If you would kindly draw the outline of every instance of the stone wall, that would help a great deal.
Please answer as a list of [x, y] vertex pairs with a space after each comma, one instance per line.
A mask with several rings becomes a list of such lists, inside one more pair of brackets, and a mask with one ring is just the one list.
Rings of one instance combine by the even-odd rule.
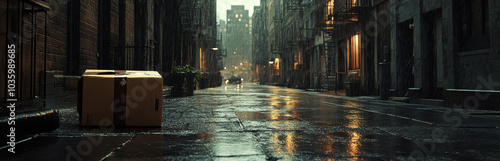
[[[398, 31], [397, 24], [409, 20], [413, 20], [414, 36], [413, 42], [414, 46], [413, 51], [414, 57], [414, 87], [419, 88], [425, 88], [429, 87], [430, 81], [428, 77], [430, 71], [427, 53], [431, 50], [432, 46], [428, 44], [429, 37], [428, 32], [434, 32], [430, 26], [433, 23], [439, 23], [439, 32], [437, 36], [442, 38], [438, 53], [443, 54], [437, 57], [437, 67], [438, 79], [437, 86], [446, 89], [460, 88], [469, 89], [474, 89], [480, 85], [485, 86], [480, 79], [488, 80], [491, 75], [493, 81], [500, 80], [499, 49], [500, 44], [498, 27], [499, 23], [498, 16], [500, 12], [498, 8], [500, 4], [498, 1], [487, 0], [488, 10], [487, 26], [489, 26], [489, 41], [482, 39], [478, 40], [492, 44], [485, 48], [473, 46], [483, 43], [467, 43], [459, 37], [464, 34], [460, 25], [461, 15], [466, 14], [461, 12], [459, 1], [446, 0], [440, 1], [425, 0], [413, 1], [400, 1], [392, 0], [391, 3], [394, 11], [393, 16], [397, 19], [392, 21], [391, 38], [396, 38]], [[392, 78], [392, 88], [397, 88], [398, 80], [401, 77], [397, 75], [397, 57], [401, 56], [397, 49], [400, 44], [396, 41], [392, 40], [392, 59], [391, 66]], [[463, 46], [469, 46], [470, 50], [463, 50]], [[500, 87], [493, 87], [492, 89], [500, 90]], [[476, 17], [479, 13], [471, 13]], [[438, 18], [437, 22], [432, 18]]]

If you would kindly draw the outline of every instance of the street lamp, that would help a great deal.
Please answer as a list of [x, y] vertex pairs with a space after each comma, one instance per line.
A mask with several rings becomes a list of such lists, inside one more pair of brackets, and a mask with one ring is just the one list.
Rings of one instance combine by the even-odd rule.
[[274, 62], [273, 61], [269, 61], [269, 64], [273, 64]]

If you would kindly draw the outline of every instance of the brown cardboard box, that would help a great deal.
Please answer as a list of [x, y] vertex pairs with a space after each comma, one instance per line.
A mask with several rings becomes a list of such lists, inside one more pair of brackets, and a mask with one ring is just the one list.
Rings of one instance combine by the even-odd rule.
[[104, 126], [111, 122], [116, 126], [161, 126], [162, 114], [162, 100], [163, 78], [155, 71], [102, 70], [86, 70], [81, 79], [79, 85], [79, 105], [78, 109], [80, 116], [80, 124], [83, 126]]

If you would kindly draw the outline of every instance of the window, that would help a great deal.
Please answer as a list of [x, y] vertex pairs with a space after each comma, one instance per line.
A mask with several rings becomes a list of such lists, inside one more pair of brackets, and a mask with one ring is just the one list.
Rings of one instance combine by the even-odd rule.
[[349, 69], [352, 70], [360, 69], [360, 52], [361, 48], [360, 43], [360, 34], [358, 34], [351, 36], [348, 40], [347, 45], [348, 63]]
[[238, 14], [237, 15], [236, 13], [235, 18], [238, 18]]
[[334, 0], [330, 0], [325, 4], [324, 19], [326, 25], [326, 29], [329, 30], [333, 29], [333, 25], [334, 19], [333, 14], [334, 16]]
[[203, 53], [202, 48], [199, 48], [199, 62], [200, 70], [204, 72], [206, 71], [205, 68], [205, 55]]
[[459, 22], [458, 29], [459, 39], [461, 44], [459, 46], [461, 51], [471, 51], [485, 49], [490, 48], [489, 20], [488, 0], [460, 0], [457, 6], [459, 11], [458, 12]]
[[294, 69], [300, 69], [300, 67], [298, 66], [302, 65], [302, 54], [300, 51], [298, 52], [294, 55]]
[[275, 58], [274, 62], [273, 66], [274, 64], [274, 70], [273, 71], [274, 75], [280, 75], [280, 59], [279, 58]]
[[357, 5], [358, 0], [352, 0], [352, 7], [355, 7], [360, 5], [358, 3]]
[[230, 19], [227, 20], [230, 21]]

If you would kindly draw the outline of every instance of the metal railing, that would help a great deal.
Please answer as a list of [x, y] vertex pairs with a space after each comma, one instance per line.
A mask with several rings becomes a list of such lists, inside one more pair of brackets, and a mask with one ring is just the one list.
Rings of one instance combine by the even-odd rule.
[[[7, 0], [5, 10], [6, 21], [0, 25], [5, 25], [5, 30], [0, 36], [6, 39], [5, 43], [15, 45], [16, 55], [13, 59], [16, 66], [14, 70], [15, 79], [7, 79], [7, 68], [2, 69], [4, 80], [0, 81], [0, 89], [3, 93], [0, 96], [0, 102], [5, 103], [9, 100], [15, 99], [22, 107], [22, 104], [32, 102], [36, 103], [43, 102], [43, 108], [46, 108], [46, 101], [47, 91], [46, 87], [47, 81], [47, 34], [47, 11], [51, 9], [44, 4], [34, 1], [29, 1], [25, 0], [15, 1]], [[14, 91], [6, 90], [10, 80], [14, 80], [16, 86]], [[6, 59], [2, 59], [3, 64], [8, 64]], [[42, 27], [43, 33], [37, 30]], [[42, 13], [41, 17], [38, 13]]]
[[133, 70], [151, 70], [158, 71], [160, 67], [160, 55], [155, 54], [155, 40], [150, 40], [143, 46], [109, 46], [110, 53], [113, 57], [113, 65], [112, 65], [114, 69]]

